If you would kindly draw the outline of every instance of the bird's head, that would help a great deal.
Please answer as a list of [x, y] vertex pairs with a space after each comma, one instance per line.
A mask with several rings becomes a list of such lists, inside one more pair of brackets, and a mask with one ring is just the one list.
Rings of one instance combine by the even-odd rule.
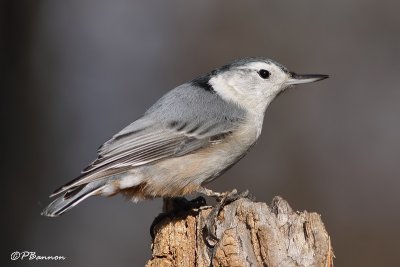
[[227, 65], [215, 70], [209, 75], [208, 84], [223, 98], [227, 101], [232, 101], [245, 108], [250, 111], [259, 112], [264, 111], [268, 105], [277, 95], [288, 87], [298, 84], [314, 82], [328, 78], [328, 75], [314, 74], [301, 75], [290, 72], [287, 68], [272, 60], [261, 58], [245, 58], [237, 61], [229, 65]]

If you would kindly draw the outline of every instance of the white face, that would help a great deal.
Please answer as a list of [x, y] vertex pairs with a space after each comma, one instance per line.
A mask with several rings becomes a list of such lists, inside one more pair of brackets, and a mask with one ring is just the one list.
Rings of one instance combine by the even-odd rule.
[[259, 112], [264, 112], [268, 105], [280, 91], [284, 90], [289, 84], [291, 78], [289, 73], [284, 71], [278, 66], [273, 63], [263, 62], [251, 62], [244, 65], [232, 67], [229, 71], [222, 72], [211, 78], [209, 82], [217, 93], [223, 98], [234, 102], [250, 111]]

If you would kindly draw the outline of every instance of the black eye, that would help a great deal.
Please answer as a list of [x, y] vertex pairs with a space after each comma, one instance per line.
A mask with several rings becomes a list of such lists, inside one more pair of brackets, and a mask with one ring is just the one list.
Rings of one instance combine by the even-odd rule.
[[270, 72], [264, 69], [262, 69], [258, 72], [260, 77], [264, 79], [266, 79], [270, 77]]

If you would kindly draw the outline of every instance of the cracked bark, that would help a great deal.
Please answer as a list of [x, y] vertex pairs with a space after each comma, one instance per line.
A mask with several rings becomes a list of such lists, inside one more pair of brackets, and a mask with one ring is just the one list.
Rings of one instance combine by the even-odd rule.
[[266, 203], [254, 202], [248, 199], [240, 199], [225, 206], [217, 218], [216, 231], [218, 241], [212, 249], [206, 245], [203, 233], [204, 222], [211, 210], [209, 206], [197, 209], [193, 208], [176, 216], [165, 217], [155, 225], [155, 235], [152, 246], [152, 258], [147, 262], [147, 267], [182, 266], [186, 267], [197, 266], [267, 266], [271, 267], [280, 266], [333, 266], [333, 252], [329, 236], [319, 215], [315, 213], [293, 211], [287, 202], [279, 197], [275, 197], [269, 207]]

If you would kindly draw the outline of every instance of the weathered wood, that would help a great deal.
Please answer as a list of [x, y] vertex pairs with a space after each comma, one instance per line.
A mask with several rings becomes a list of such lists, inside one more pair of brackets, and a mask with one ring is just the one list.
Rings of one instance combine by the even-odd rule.
[[279, 197], [275, 197], [269, 207], [266, 203], [254, 202], [248, 199], [240, 199], [229, 204], [219, 213], [216, 226], [218, 241], [213, 248], [208, 247], [205, 242], [203, 229], [205, 220], [210, 212], [212, 207], [205, 207], [190, 210], [179, 216], [165, 217], [155, 227], [155, 236], [152, 246], [152, 258], [147, 262], [148, 267], [180, 266], [184, 267], [201, 266], [267, 266], [271, 267], [280, 266], [333, 266], [333, 252], [329, 236], [319, 215], [315, 213], [293, 211], [287, 202]]

